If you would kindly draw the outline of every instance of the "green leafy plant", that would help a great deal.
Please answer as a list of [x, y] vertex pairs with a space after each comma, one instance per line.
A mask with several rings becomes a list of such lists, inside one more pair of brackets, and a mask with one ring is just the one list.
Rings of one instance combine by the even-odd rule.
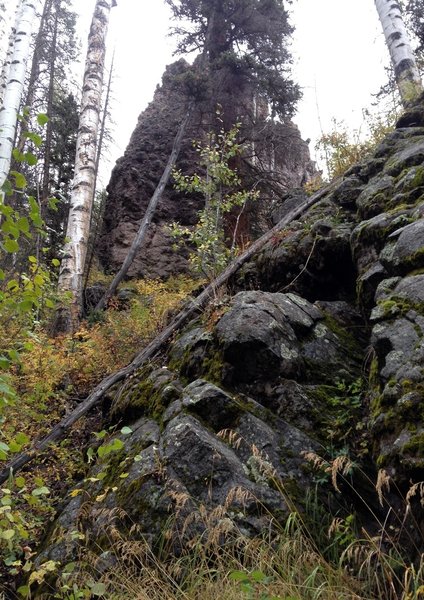
[[33, 553], [29, 544], [34, 533], [44, 523], [46, 518], [51, 515], [53, 511], [47, 499], [50, 491], [45, 485], [43, 479], [35, 478], [33, 484], [29, 485], [24, 477], [20, 476], [15, 478], [10, 476], [7, 486], [0, 489], [0, 553], [9, 572], [13, 576], [23, 572], [29, 572], [33, 566], [32, 559]]
[[326, 428], [329, 439], [338, 446], [347, 443], [354, 432], [358, 432], [362, 428], [361, 413], [362, 404], [364, 393], [364, 383], [361, 377], [349, 383], [342, 380], [336, 382], [336, 393], [330, 394], [328, 398], [328, 402], [331, 409], [331, 416], [328, 420]]
[[[14, 402], [17, 396], [12, 383], [11, 372], [20, 363], [22, 351], [29, 351], [32, 347], [30, 335], [35, 323], [39, 319], [42, 310], [54, 308], [53, 292], [50, 270], [42, 264], [40, 258], [31, 254], [25, 260], [23, 269], [22, 264], [17, 268], [18, 254], [24, 250], [25, 243], [32, 239], [45, 237], [44, 223], [41, 217], [40, 207], [35, 197], [25, 194], [27, 183], [25, 176], [17, 171], [11, 171], [3, 187], [3, 194], [0, 198], [0, 329], [2, 340], [0, 347], [0, 419], [4, 420], [4, 408]], [[22, 153], [15, 149], [14, 156], [17, 161], [32, 166], [38, 161], [32, 152]], [[0, 460], [4, 460], [11, 449], [10, 443], [0, 439]], [[28, 132], [27, 137], [38, 147], [41, 143], [38, 135]], [[17, 202], [7, 203], [8, 198], [15, 199], [20, 197], [20, 204], [24, 207], [18, 211], [13, 205]], [[39, 124], [45, 124], [47, 117], [39, 114]], [[22, 445], [15, 439], [15, 447], [19, 446], [19, 452]]]
[[[10, 455], [21, 452], [30, 442], [28, 434], [17, 431], [16, 424], [9, 425], [10, 412], [19, 401], [19, 391], [16, 386], [16, 374], [22, 366], [22, 356], [33, 349], [33, 335], [43, 313], [54, 307], [54, 295], [50, 269], [42, 261], [43, 252], [40, 242], [46, 238], [45, 228], [37, 198], [26, 193], [27, 181], [23, 173], [12, 169], [3, 187], [0, 197], [0, 415], [0, 461], [7, 460]], [[50, 514], [51, 508], [48, 498], [50, 491], [39, 477], [15, 477], [11, 474], [7, 485], [0, 490], [0, 552], [2, 559], [1, 568], [13, 577], [32, 568], [32, 542]], [[23, 152], [15, 149], [13, 155], [15, 162], [32, 168], [37, 162], [37, 156], [31, 151]], [[37, 134], [27, 132], [26, 136], [36, 148], [42, 144], [42, 138]], [[39, 115], [38, 124], [45, 125], [47, 121], [46, 115]], [[28, 246], [35, 248], [34, 255], [28, 252]]]
[[[214, 279], [221, 270], [226, 266], [236, 250], [235, 245], [237, 230], [233, 231], [232, 240], [226, 240], [224, 232], [224, 226], [225, 216], [238, 207], [242, 210], [248, 201], [257, 199], [259, 192], [241, 190], [241, 181], [236, 170], [230, 167], [230, 161], [242, 153], [242, 146], [236, 142], [240, 127], [239, 122], [229, 131], [222, 130], [217, 134], [210, 134], [209, 143], [205, 145], [197, 144], [197, 150], [199, 154], [199, 164], [204, 169], [204, 174], [184, 175], [179, 171], [174, 171], [175, 186], [177, 190], [186, 192], [200, 194], [205, 204], [204, 208], [198, 212], [198, 222], [193, 228], [183, 227], [176, 223], [170, 224], [171, 235], [180, 243], [185, 241], [193, 249], [189, 259], [193, 272], [210, 280]], [[219, 110], [216, 117], [220, 120]]]
[[282, 599], [281, 596], [269, 595], [266, 588], [273, 580], [265, 575], [262, 571], [254, 570], [249, 573], [242, 571], [234, 571], [230, 573], [230, 579], [239, 583], [240, 591], [250, 600], [300, 600], [292, 596], [286, 596]]

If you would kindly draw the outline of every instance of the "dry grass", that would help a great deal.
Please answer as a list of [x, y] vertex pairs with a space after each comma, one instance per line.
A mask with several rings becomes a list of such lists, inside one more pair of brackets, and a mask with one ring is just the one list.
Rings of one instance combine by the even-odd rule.
[[[326, 544], [337, 543], [339, 552], [330, 558], [317, 539], [325, 527], [325, 520], [319, 516], [313, 524], [293, 509], [283, 527], [269, 514], [269, 526], [262, 536], [251, 539], [239, 529], [234, 518], [234, 500], [241, 510], [255, 500], [250, 493], [241, 488], [232, 489], [223, 505], [208, 509], [205, 505], [196, 505], [192, 498], [169, 482], [169, 492], [173, 502], [173, 514], [163, 531], [163, 542], [154, 551], [136, 524], [128, 531], [128, 516], [122, 511], [113, 510], [104, 521], [111, 524], [107, 532], [109, 550], [83, 548], [79, 561], [79, 571], [68, 578], [59, 578], [56, 588], [36, 598], [60, 598], [67, 600], [92, 597], [89, 586], [102, 585], [102, 598], [110, 600], [394, 600], [419, 600], [424, 597], [424, 562], [422, 558], [413, 564], [400, 554], [398, 541], [389, 533], [388, 520], [392, 510], [387, 501], [390, 480], [386, 472], [380, 472], [376, 482], [376, 500], [387, 507], [387, 518], [379, 524], [380, 530], [373, 537], [364, 530], [357, 536], [348, 519], [333, 517], [327, 536]], [[308, 454], [307, 459], [327, 473], [336, 490], [340, 490], [352, 465], [348, 458], [339, 456], [333, 461], [326, 461], [315, 454]], [[288, 506], [294, 506], [277, 475], [263, 455], [253, 446], [251, 455], [258, 460], [258, 467], [281, 493]], [[406, 498], [406, 515], [411, 516], [413, 500], [423, 503], [424, 485], [415, 483]], [[219, 436], [233, 445], [240, 445], [245, 441], [226, 429]], [[70, 595], [72, 585], [84, 595]], [[180, 549], [177, 557], [175, 547]]]
[[[271, 538], [246, 539], [238, 532], [232, 532], [224, 545], [209, 538], [205, 544], [200, 540], [190, 548], [186, 548], [179, 558], [157, 557], [146, 542], [129, 542], [115, 538], [111, 551], [115, 562], [113, 569], [103, 574], [95, 570], [99, 562], [95, 555], [84, 556], [90, 567], [78, 576], [79, 586], [83, 587], [86, 580], [95, 578], [106, 586], [105, 598], [113, 600], [238, 600], [242, 598], [296, 600], [369, 600], [360, 591], [360, 585], [341, 568], [332, 566], [324, 560], [304, 534], [296, 519], [292, 518], [287, 528]], [[266, 581], [253, 582], [249, 593], [245, 593], [240, 583], [232, 578], [233, 572], [262, 573]]]

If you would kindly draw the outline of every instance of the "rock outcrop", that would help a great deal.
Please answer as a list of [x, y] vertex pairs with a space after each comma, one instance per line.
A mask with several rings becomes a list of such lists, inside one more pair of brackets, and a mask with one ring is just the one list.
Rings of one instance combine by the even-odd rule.
[[[42, 558], [69, 560], [79, 554], [78, 542], [72, 534], [78, 527], [89, 530], [90, 544], [100, 554], [111, 549], [106, 531], [112, 524], [127, 535], [132, 526], [155, 547], [172, 512], [173, 526], [167, 525], [173, 551], [214, 526], [201, 519], [202, 510], [222, 508], [219, 518], [225, 520], [227, 531], [240, 530], [251, 536], [261, 533], [271, 513], [276, 521], [284, 521], [294, 504], [300, 511], [313, 475], [305, 456], [314, 452], [330, 458], [345, 448], [371, 480], [382, 467], [395, 485], [389, 512], [382, 517], [386, 527], [397, 526], [396, 509], [411, 485], [424, 479], [424, 101], [413, 109], [414, 121], [411, 125], [406, 112], [397, 129], [371, 155], [348, 172], [338, 185], [296, 222], [276, 237], [239, 272], [230, 285], [232, 296], [218, 296], [210, 310], [177, 338], [167, 354], [126, 382], [113, 398], [110, 421], [131, 426], [130, 435], [118, 434], [118, 449], [100, 459], [76, 495], [61, 512]], [[365, 496], [375, 515], [385, 509], [372, 497], [358, 469], [343, 496], [362, 513], [362, 523], [367, 527], [373, 518], [363, 510]], [[401, 516], [403, 530], [414, 536], [417, 550], [422, 553], [423, 512], [418, 498], [412, 510]], [[276, 209], [280, 218], [293, 202], [286, 198]], [[407, 515], [414, 512], [415, 525], [411, 530]]]
[[[150, 105], [141, 115], [123, 157], [118, 160], [109, 183], [103, 230], [98, 256], [104, 267], [110, 271], [118, 270], [138, 229], [146, 208], [166, 165], [178, 127], [184, 115], [187, 100], [180, 80], [189, 68], [183, 59], [168, 67]], [[230, 127], [238, 120], [243, 124], [241, 139], [248, 140], [244, 162], [237, 167], [246, 187], [257, 186], [262, 190], [260, 202], [244, 211], [242, 222], [242, 235], [258, 237], [268, 226], [267, 213], [276, 195], [302, 185], [315, 174], [315, 168], [310, 158], [308, 146], [301, 138], [298, 128], [292, 123], [271, 122], [266, 113], [255, 107], [253, 118], [251, 98], [238, 98], [237, 103], [226, 98], [221, 100], [235, 112]], [[164, 277], [188, 270], [186, 255], [173, 250], [173, 242], [165, 226], [175, 221], [186, 227], [197, 222], [197, 214], [203, 207], [201, 198], [177, 191], [169, 184], [164, 192], [144, 246], [137, 255], [129, 272], [130, 276]], [[183, 173], [192, 174], [197, 170], [198, 154], [193, 146], [193, 140], [204, 140], [210, 126], [206, 109], [201, 102], [194, 113], [187, 131], [177, 165]]]

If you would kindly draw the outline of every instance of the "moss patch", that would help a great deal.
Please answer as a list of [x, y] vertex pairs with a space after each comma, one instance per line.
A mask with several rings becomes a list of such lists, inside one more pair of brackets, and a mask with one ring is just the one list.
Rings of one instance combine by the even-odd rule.
[[118, 397], [114, 403], [112, 413], [115, 419], [118, 418], [130, 422], [142, 416], [147, 416], [160, 421], [165, 410], [172, 400], [176, 399], [179, 394], [179, 390], [175, 385], [175, 381], [171, 372], [166, 370], [153, 370], [152, 366], [147, 366], [141, 370], [131, 384], [124, 385], [120, 392]]

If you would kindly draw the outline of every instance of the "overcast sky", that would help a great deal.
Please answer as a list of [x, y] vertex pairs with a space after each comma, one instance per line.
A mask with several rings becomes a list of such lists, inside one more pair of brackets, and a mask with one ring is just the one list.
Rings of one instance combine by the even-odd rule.
[[[292, 48], [294, 59], [294, 78], [303, 87], [304, 97], [294, 120], [300, 128], [304, 139], [311, 138], [311, 153], [321, 130], [330, 131], [331, 119], [344, 120], [352, 127], [360, 128], [363, 123], [362, 110], [371, 105], [373, 95], [385, 81], [384, 66], [388, 64], [388, 56], [373, 0], [295, 0], [290, 8], [295, 31]], [[155, 88], [160, 81], [166, 64], [174, 60], [172, 56], [174, 41], [167, 36], [170, 25], [170, 11], [163, 0], [117, 0], [118, 6], [111, 11], [108, 45], [109, 53], [116, 47], [116, 73], [114, 91], [113, 117], [116, 123], [114, 133], [115, 145], [110, 151], [109, 164], [103, 174], [103, 185], [107, 184], [110, 171], [115, 161], [124, 151], [140, 113], [152, 99]], [[95, 0], [74, 0], [74, 6], [81, 16], [79, 29], [84, 57], [86, 40]]]

